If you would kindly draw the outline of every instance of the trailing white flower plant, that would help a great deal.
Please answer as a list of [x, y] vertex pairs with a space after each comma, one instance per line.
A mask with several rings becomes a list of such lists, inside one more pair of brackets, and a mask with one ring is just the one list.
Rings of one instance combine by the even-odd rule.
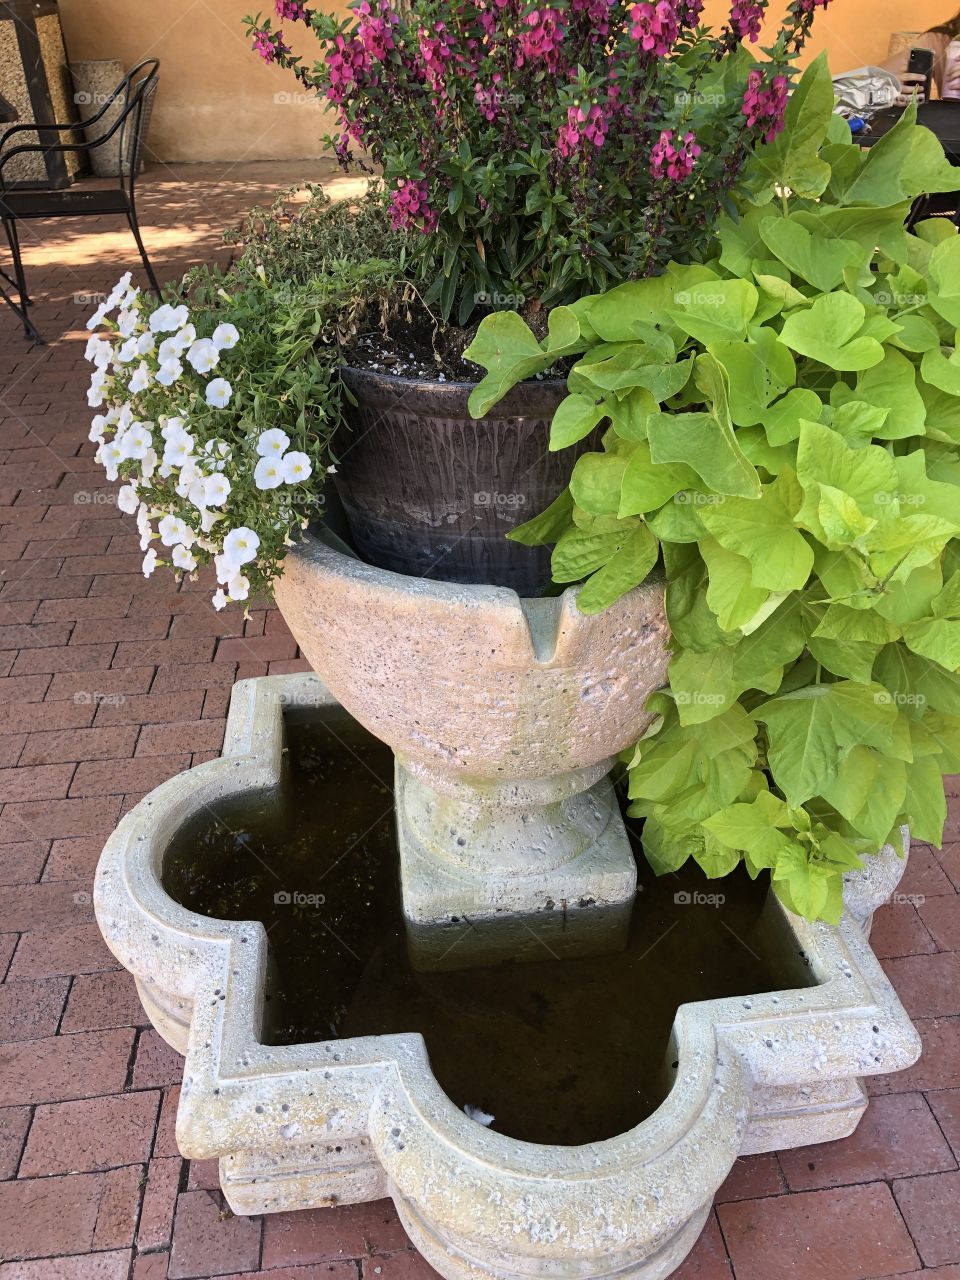
[[[265, 280], [259, 307], [250, 303], [249, 292], [232, 296], [221, 288], [215, 307], [159, 304], [133, 287], [127, 272], [87, 324], [92, 333], [85, 357], [95, 365], [87, 400], [97, 410], [89, 433], [109, 480], [123, 482], [116, 499], [121, 510], [137, 516], [145, 577], [162, 565], [193, 576], [204, 563], [214, 564], [218, 585], [211, 601], [217, 610], [268, 589], [287, 550], [322, 502], [323, 473], [334, 470], [327, 451], [335, 423], [320, 406], [326, 370], [314, 351], [295, 348], [296, 360], [286, 358], [274, 329], [263, 323], [270, 310]], [[223, 315], [251, 316], [247, 334]], [[267, 340], [269, 359], [259, 348]]]

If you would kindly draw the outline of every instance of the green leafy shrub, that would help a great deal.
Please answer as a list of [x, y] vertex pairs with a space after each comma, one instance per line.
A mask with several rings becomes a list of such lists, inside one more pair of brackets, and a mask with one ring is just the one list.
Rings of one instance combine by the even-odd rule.
[[728, 874], [742, 859], [753, 877], [766, 867], [783, 902], [809, 918], [839, 919], [843, 873], [908, 825], [919, 839], [939, 843], [946, 809], [941, 774], [960, 770], [960, 356], [960, 238], [950, 221], [928, 220], [908, 234], [904, 219], [919, 192], [954, 190], [958, 181], [934, 137], [909, 114], [868, 152], [852, 144], [847, 124], [833, 114], [830, 76], [821, 60], [808, 71], [790, 104], [785, 133], [755, 155], [739, 217], [721, 219], [713, 259], [624, 285], [551, 313], [553, 344], [537, 343], [518, 315], [488, 316], [467, 355], [489, 369], [471, 405], [478, 414], [509, 387], [564, 353], [580, 353], [552, 426], [551, 449], [564, 449], [606, 421], [603, 449], [578, 459], [567, 490], [546, 512], [512, 535], [532, 544], [554, 543], [553, 574], [561, 584], [586, 579], [579, 598], [583, 611], [598, 611], [662, 566], [673, 648], [668, 689], [653, 695], [656, 721], [627, 759], [632, 812], [645, 818], [644, 847], [655, 870], [666, 873], [693, 857], [711, 877]]

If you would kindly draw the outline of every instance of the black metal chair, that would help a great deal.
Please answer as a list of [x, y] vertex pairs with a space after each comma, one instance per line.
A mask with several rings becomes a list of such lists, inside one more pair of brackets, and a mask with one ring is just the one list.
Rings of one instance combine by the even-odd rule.
[[[72, 140], [61, 143], [10, 143], [18, 133], [37, 132], [41, 138], [51, 130], [69, 134], [78, 130], [77, 124], [17, 124], [0, 134], [0, 215], [13, 257], [15, 282], [0, 272], [19, 293], [20, 307], [4, 294], [4, 298], [22, 320], [27, 336], [42, 341], [26, 310], [32, 302], [28, 296], [17, 225], [18, 221], [63, 216], [123, 215], [127, 218], [152, 289], [159, 294], [160, 288], [143, 243], [137, 215], [135, 192], [149, 110], [158, 82], [159, 60], [152, 59], [142, 62], [125, 76], [100, 110], [82, 126], [87, 136], [117, 103], [121, 104], [117, 118], [89, 141]], [[74, 187], [61, 190], [16, 189], [7, 184], [3, 168], [18, 155], [41, 152], [91, 152], [119, 136], [120, 169], [118, 186], [102, 188]]]

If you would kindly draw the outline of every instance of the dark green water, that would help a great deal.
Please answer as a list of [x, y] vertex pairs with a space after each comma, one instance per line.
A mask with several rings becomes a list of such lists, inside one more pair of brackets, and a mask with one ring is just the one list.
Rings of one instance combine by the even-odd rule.
[[[520, 964], [441, 974], [416, 973], [408, 964], [401, 920], [392, 803], [392, 753], [346, 715], [297, 712], [287, 716], [288, 766], [280, 796], [225, 803], [180, 830], [165, 859], [163, 885], [178, 902], [201, 914], [235, 920], [260, 920], [267, 929], [273, 964], [262, 1035], [265, 1043], [286, 1044], [370, 1034], [420, 1031], [438, 1081], [456, 1105], [470, 1104], [493, 1115], [495, 1130], [524, 1140], [574, 1145], [614, 1136], [635, 1126], [660, 1105], [674, 1077], [668, 1051], [673, 1016], [682, 1002], [810, 985], [814, 978], [784, 936], [776, 937], [759, 919], [768, 884], [738, 874], [710, 883], [696, 867], [659, 879], [652, 876], [633, 831], [641, 881], [626, 952], [601, 958]], [[724, 895], [723, 904], [696, 903], [696, 895]]]

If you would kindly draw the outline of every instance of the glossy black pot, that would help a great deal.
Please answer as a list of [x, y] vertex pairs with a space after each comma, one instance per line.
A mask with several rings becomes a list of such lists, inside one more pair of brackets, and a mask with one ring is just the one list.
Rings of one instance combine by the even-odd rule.
[[[543, 511], [566, 486], [576, 451], [548, 452], [550, 420], [567, 391], [563, 380], [533, 381], [516, 386], [484, 419], [473, 420], [466, 406], [473, 384], [424, 381], [346, 368], [341, 375], [357, 404], [346, 408], [347, 428], [337, 436], [338, 471], [335, 482], [357, 552], [368, 562], [400, 573], [460, 583], [483, 583], [513, 588], [522, 596], [537, 596], [550, 582], [550, 548], [531, 548], [506, 540], [508, 531]], [[596, 442], [588, 439], [580, 449], [596, 448]]]

